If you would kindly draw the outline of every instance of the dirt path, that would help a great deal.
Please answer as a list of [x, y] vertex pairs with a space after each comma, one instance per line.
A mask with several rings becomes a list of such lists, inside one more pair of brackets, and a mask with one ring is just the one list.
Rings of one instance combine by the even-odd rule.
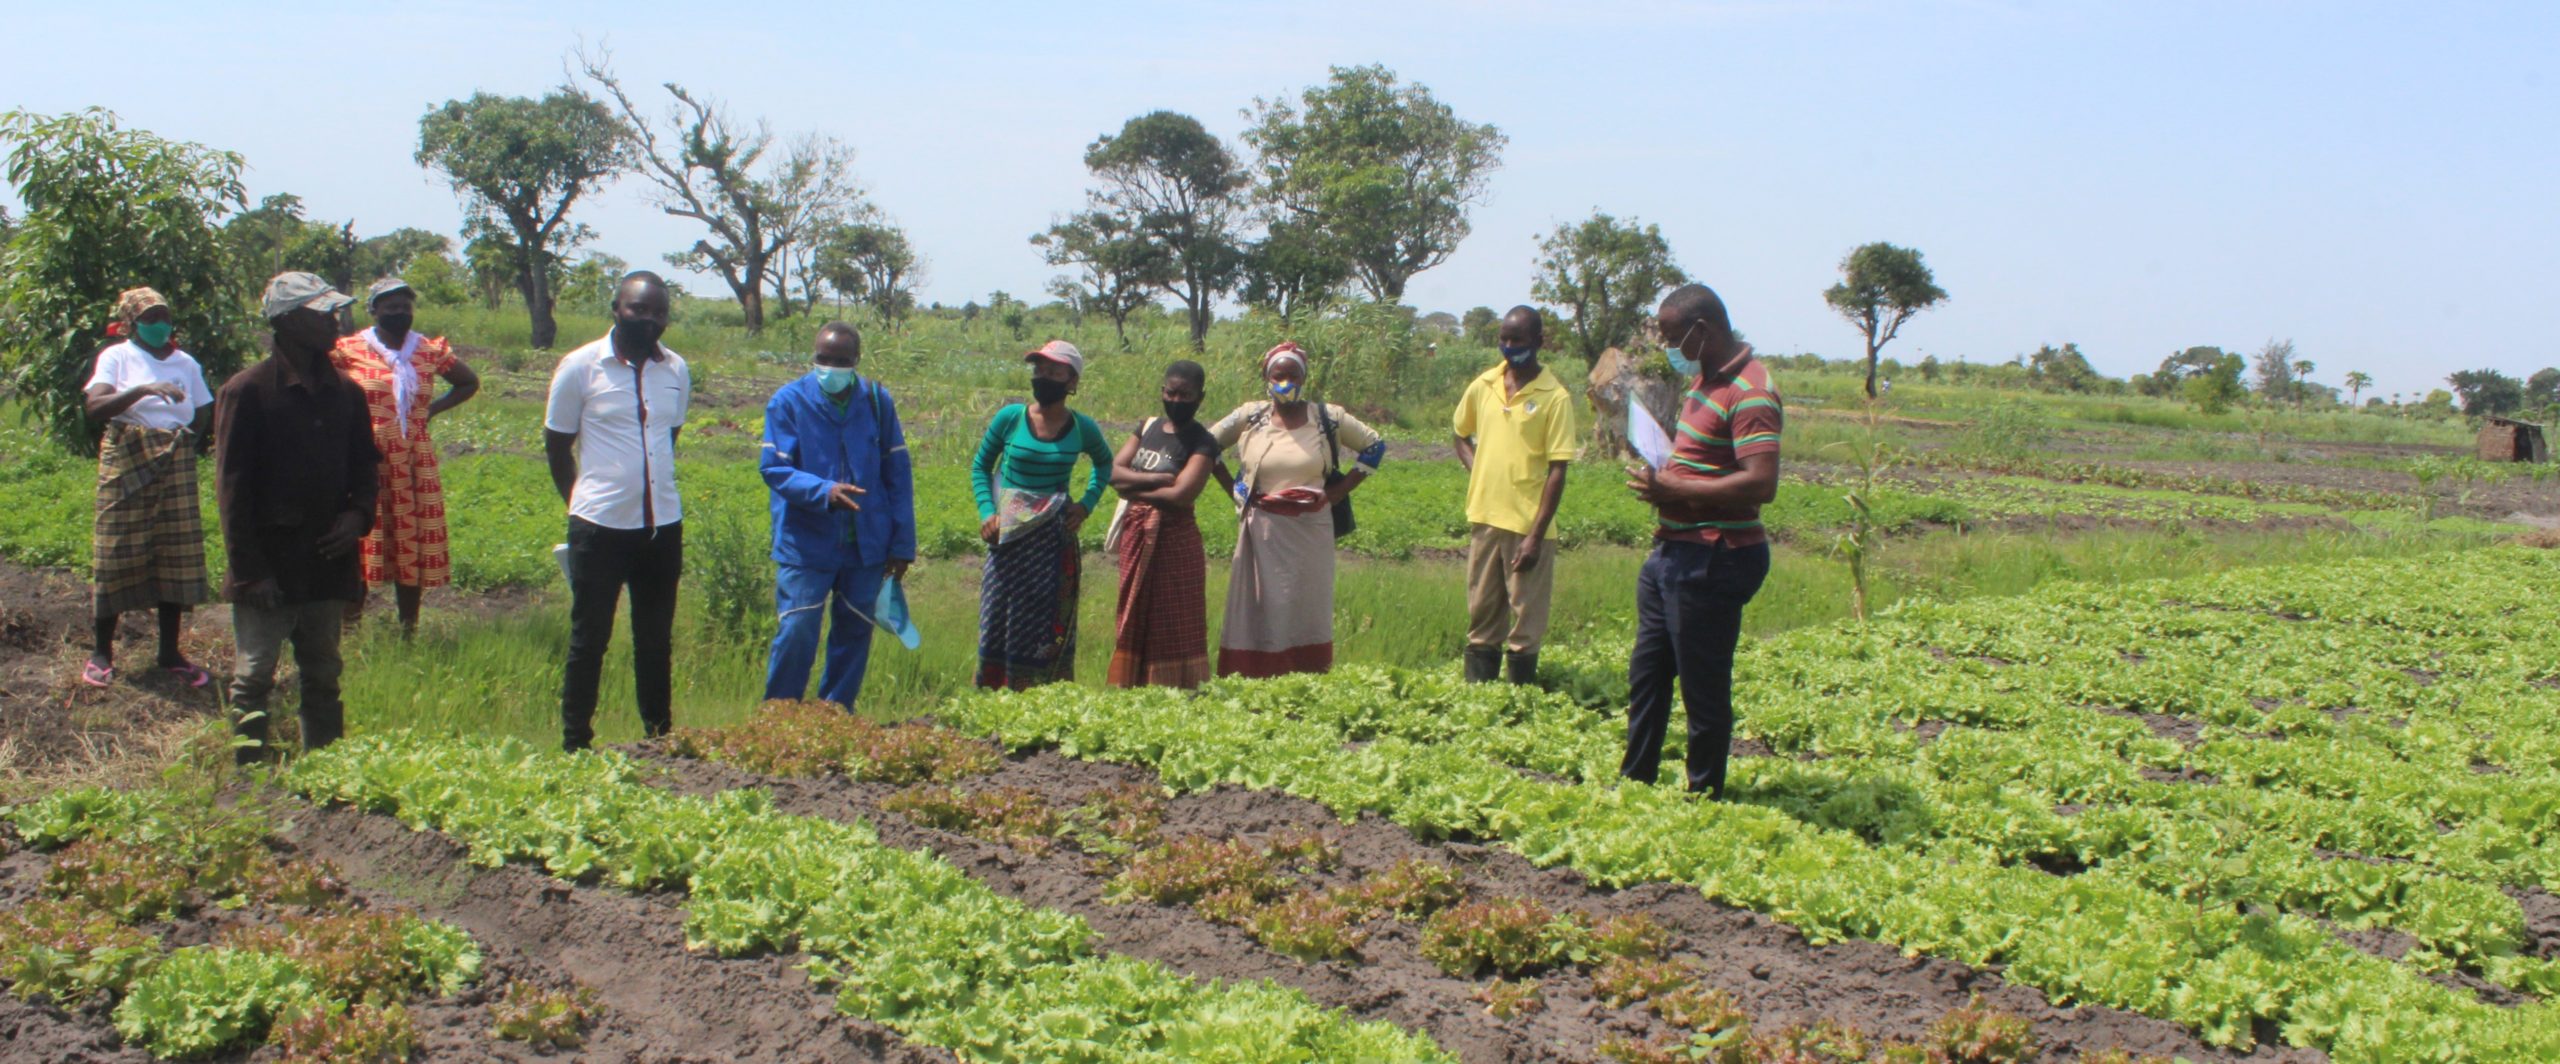
[[[1705, 971], [1707, 984], [1728, 991], [1764, 1030], [1834, 1018], [1881, 1036], [1910, 1038], [1973, 995], [2033, 1022], [2051, 1060], [2119, 1046], [2141, 1054], [2177, 1054], [2196, 1060], [2317, 1061], [2320, 1053], [2267, 1048], [2244, 1057], [2208, 1048], [2179, 1026], [2115, 1009], [2054, 1007], [2040, 992], [2007, 984], [1996, 974], [1930, 958], [1909, 958], [1875, 942], [1812, 946], [1792, 929], [1761, 915], [1714, 904], [1688, 887], [1661, 883], [1623, 891], [1595, 890], [1570, 870], [1539, 870], [1518, 856], [1492, 847], [1424, 842], [1393, 823], [1369, 816], [1346, 826], [1318, 805], [1282, 795], [1226, 788], [1168, 800], [1163, 836], [1261, 837], [1317, 829], [1338, 839], [1341, 866], [1307, 882], [1335, 886], [1413, 857], [1441, 861], [1459, 870], [1476, 895], [1525, 896], [1601, 916], [1644, 912], [1676, 932], [1675, 955]], [[1104, 948], [1161, 962], [1198, 977], [1272, 980], [1358, 1016], [1424, 1031], [1471, 1063], [1587, 1059], [1598, 1042], [1615, 1035], [1647, 1036], [1669, 1031], [1642, 1007], [1611, 1008], [1594, 997], [1587, 977], [1565, 972], [1546, 976], [1546, 1009], [1514, 1021], [1495, 1020], [1472, 998], [1482, 981], [1451, 978], [1420, 956], [1417, 926], [1387, 921], [1361, 950], [1365, 963], [1304, 963], [1265, 949], [1240, 930], [1210, 923], [1186, 907], [1106, 903], [1106, 879], [1087, 858], [1064, 846], [1043, 856], [964, 835], [924, 828], [879, 807], [898, 788], [834, 778], [777, 780], [706, 762], [655, 756], [670, 788], [699, 795], [748, 785], [766, 788], [787, 813], [870, 821], [888, 845], [933, 850], [1007, 897], [1080, 915], [1102, 933]], [[999, 771], [964, 786], [1028, 788], [1062, 810], [1096, 790], [1132, 782], [1155, 786], [1155, 774], [1127, 766], [1080, 762], [1044, 752], [1012, 759]]]
[[[156, 652], [156, 619], [148, 611], [128, 614], [119, 630], [117, 652], [124, 678], [108, 689], [86, 687], [77, 680], [92, 637], [90, 589], [85, 581], [66, 571], [32, 568], [0, 560], [0, 785], [44, 777], [75, 777], [125, 762], [153, 763], [189, 724], [218, 712], [220, 679], [202, 688], [189, 688], [172, 675], [151, 668]], [[181, 630], [181, 652], [219, 677], [227, 673], [233, 660], [228, 610], [213, 604], [190, 612]]]

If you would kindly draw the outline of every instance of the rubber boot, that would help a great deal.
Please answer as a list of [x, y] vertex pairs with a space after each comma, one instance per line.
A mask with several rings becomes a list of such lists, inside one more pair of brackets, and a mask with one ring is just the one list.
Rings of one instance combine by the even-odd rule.
[[1538, 653], [1534, 651], [1521, 652], [1515, 651], [1506, 653], [1505, 658], [1509, 682], [1513, 684], [1533, 686], [1538, 685]]
[[1499, 647], [1479, 647], [1471, 645], [1465, 648], [1464, 669], [1464, 678], [1468, 683], [1491, 682], [1500, 678], [1501, 652]]

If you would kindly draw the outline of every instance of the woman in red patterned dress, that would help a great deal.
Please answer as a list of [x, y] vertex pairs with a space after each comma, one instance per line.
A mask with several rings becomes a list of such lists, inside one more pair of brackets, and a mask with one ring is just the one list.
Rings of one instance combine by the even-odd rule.
[[[363, 577], [368, 585], [392, 583], [404, 637], [415, 632], [423, 590], [450, 582], [450, 564], [438, 458], [429, 430], [430, 419], [464, 403], [476, 393], [480, 381], [441, 338], [426, 337], [413, 331], [415, 293], [398, 278], [383, 278], [369, 289], [367, 306], [374, 326], [341, 339], [330, 356], [340, 372], [363, 391], [370, 411], [377, 448], [381, 451], [379, 509], [374, 527], [362, 544]], [[428, 400], [438, 376], [452, 385], [444, 394]]]

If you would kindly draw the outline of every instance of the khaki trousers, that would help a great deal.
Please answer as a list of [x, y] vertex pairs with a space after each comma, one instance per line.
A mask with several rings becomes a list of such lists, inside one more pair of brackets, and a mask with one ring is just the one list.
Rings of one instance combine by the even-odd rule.
[[1552, 539], [1544, 543], [1537, 564], [1524, 574], [1512, 571], [1527, 542], [1527, 536], [1484, 524], [1473, 524], [1467, 567], [1468, 643], [1472, 648], [1501, 646], [1513, 653], [1538, 652], [1548, 628], [1556, 549]]

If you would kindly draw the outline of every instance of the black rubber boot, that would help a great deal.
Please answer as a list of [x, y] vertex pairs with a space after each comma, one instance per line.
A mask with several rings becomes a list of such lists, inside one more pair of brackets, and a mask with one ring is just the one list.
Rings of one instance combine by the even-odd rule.
[[1465, 649], [1464, 668], [1464, 678], [1468, 683], [1491, 682], [1500, 678], [1501, 652], [1499, 647], [1478, 647], [1470, 645]]
[[1505, 656], [1509, 682], [1514, 684], [1534, 686], [1538, 685], [1538, 654], [1534, 651], [1527, 652], [1508, 652]]

